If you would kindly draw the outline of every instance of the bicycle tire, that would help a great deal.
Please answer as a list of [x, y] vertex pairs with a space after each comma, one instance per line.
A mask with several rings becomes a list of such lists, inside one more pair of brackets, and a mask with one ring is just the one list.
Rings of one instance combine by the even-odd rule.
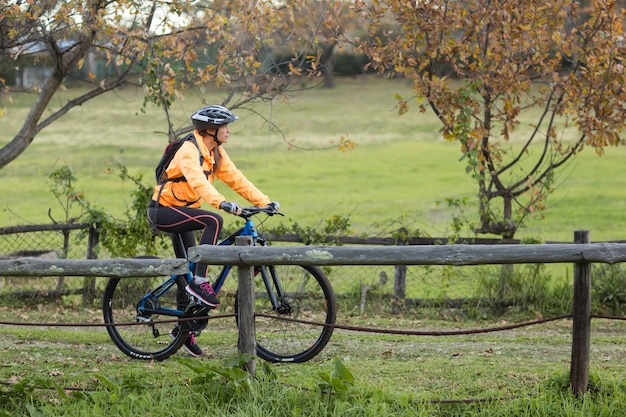
[[[336, 320], [336, 299], [331, 283], [320, 268], [312, 266], [288, 265], [278, 265], [256, 268], [257, 279], [255, 279], [255, 310], [256, 354], [263, 360], [274, 363], [283, 362], [301, 363], [312, 359], [322, 351], [329, 341], [334, 331], [333, 327], [303, 322], [321, 323], [332, 326]], [[291, 307], [290, 311], [276, 312], [270, 301], [262, 279], [258, 277], [261, 268], [274, 273], [278, 276], [286, 295], [285, 299], [279, 301], [286, 303]], [[236, 301], [235, 309], [238, 310]]]
[[[134, 359], [163, 361], [177, 351], [187, 339], [189, 333], [185, 325], [174, 337], [169, 334], [177, 324], [170, 322], [162, 323], [174, 317], [155, 314], [141, 316], [137, 311], [137, 305], [144, 295], [164, 282], [168, 277], [159, 276], [142, 278], [110, 278], [104, 291], [103, 308], [104, 321], [107, 325], [107, 330], [114, 344], [125, 354]], [[175, 309], [179, 306], [188, 304], [189, 298], [184, 288], [187, 284], [185, 276], [176, 276], [174, 285], [170, 288], [159, 298], [158, 306]]]

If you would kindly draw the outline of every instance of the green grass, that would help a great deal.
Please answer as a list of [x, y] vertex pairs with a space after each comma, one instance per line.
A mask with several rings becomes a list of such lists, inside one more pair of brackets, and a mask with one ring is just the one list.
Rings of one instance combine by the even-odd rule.
[[[102, 329], [52, 329], [0, 327], [0, 381], [21, 381], [31, 386], [41, 381], [65, 387], [85, 387], [96, 391], [66, 399], [54, 391], [35, 390], [33, 396], [20, 397], [18, 386], [0, 387], [0, 417], [11, 399], [21, 399], [9, 415], [143, 415], [205, 415], [209, 409], [213, 415], [270, 416], [296, 415], [551, 416], [626, 416], [624, 325], [620, 322], [594, 322], [592, 370], [594, 390], [579, 400], [567, 391], [571, 322], [492, 335], [433, 338], [385, 336], [339, 331], [319, 357], [304, 365], [271, 367], [281, 383], [255, 383], [246, 394], [223, 399], [211, 396], [230, 383], [198, 383], [194, 373], [174, 360], [159, 363], [135, 362], [118, 351]], [[342, 80], [335, 90], [313, 90], [291, 100], [288, 106], [280, 103], [257, 105], [254, 110], [275, 122], [295, 146], [290, 150], [279, 133], [242, 109], [228, 151], [239, 167], [264, 191], [281, 203], [287, 216], [284, 221], [314, 226], [331, 214], [352, 214], [354, 232], [379, 233], [375, 225], [399, 219], [436, 237], [445, 234], [454, 211], [436, 202], [448, 198], [473, 198], [476, 188], [464, 171], [457, 144], [444, 142], [438, 135], [439, 125], [432, 115], [411, 112], [401, 118], [393, 111], [395, 91], [410, 96], [408, 85], [400, 80]], [[128, 89], [78, 108], [42, 132], [23, 155], [0, 171], [1, 226], [31, 223], [48, 223], [48, 208], [58, 221], [63, 215], [49, 190], [45, 174], [59, 164], [71, 164], [89, 201], [118, 215], [122, 213], [132, 187], [106, 171], [115, 157], [133, 173], [144, 172], [148, 181], [165, 144], [164, 121], [156, 109], [140, 114], [142, 92]], [[620, 174], [626, 149], [612, 148], [601, 158], [586, 149], [559, 179], [559, 189], [550, 197], [545, 219], [534, 219], [516, 236], [571, 241], [575, 229], [590, 229], [592, 241], [623, 239], [625, 176]], [[407, 329], [473, 328], [495, 326], [501, 323], [467, 321], [453, 312], [440, 312], [443, 322], [426, 313], [391, 318], [369, 309], [362, 315], [355, 310], [341, 317], [341, 324]], [[46, 322], [101, 322], [99, 308], [0, 307], [0, 319]], [[208, 365], [221, 363], [236, 354], [236, 333], [233, 324], [212, 325], [199, 339], [209, 354], [200, 361]], [[356, 383], [348, 395], [324, 396], [318, 391], [319, 373], [332, 371], [332, 359], [338, 356], [354, 375]], [[32, 98], [22, 95], [3, 103], [5, 114], [0, 145], [8, 142], [19, 129]], [[184, 125], [201, 100], [191, 93], [172, 110], [178, 128]], [[442, 283], [438, 274], [426, 291], [421, 273], [409, 290], [412, 296], [437, 295]], [[346, 136], [359, 145], [344, 154], [327, 146]], [[503, 398], [484, 403], [444, 405], [430, 401], [465, 399]], [[119, 390], [104, 387], [101, 378], [114, 381]], [[139, 389], [123, 391], [133, 381]], [[556, 265], [563, 270], [572, 271], [569, 266]]]
[[[35, 415], [32, 410], [39, 410], [43, 415], [136, 416], [159, 416], [205, 414], [248, 416], [252, 415], [275, 416], [299, 415], [320, 416], [406, 415], [411, 416], [593, 416], [622, 417], [626, 411], [626, 386], [624, 382], [626, 345], [622, 336], [625, 329], [623, 323], [594, 320], [591, 357], [591, 391], [578, 400], [568, 390], [571, 337], [571, 323], [567, 320], [505, 332], [441, 337], [424, 337], [372, 334], [338, 330], [325, 350], [312, 361], [301, 364], [271, 365], [266, 372], [263, 362], [256, 362], [260, 379], [250, 385], [237, 386], [228, 377], [208, 380], [180, 363], [191, 359], [183, 350], [164, 362], [151, 363], [129, 359], [116, 349], [103, 329], [94, 327], [66, 328], [0, 327], [0, 381], [25, 384], [0, 386], [0, 415]], [[233, 319], [213, 320], [198, 339], [207, 356], [190, 360], [201, 368], [219, 368], [236, 355], [237, 337]], [[506, 323], [443, 322], [406, 315], [390, 319], [383, 317], [342, 317], [342, 324], [376, 328], [433, 330], [493, 327]], [[101, 314], [96, 310], [46, 307], [36, 309], [22, 308], [0, 309], [0, 320], [5, 321], [99, 323]], [[320, 393], [321, 373], [332, 372], [334, 358], [339, 359], [354, 377], [354, 384], [329, 396]], [[82, 394], [66, 391], [68, 399], [55, 390], [33, 387], [86, 388]], [[20, 397], [23, 387], [32, 389], [32, 396]], [[19, 399], [18, 407], [11, 409], [9, 399]], [[468, 404], [441, 404], [468, 399]]]
[[[351, 214], [355, 233], [380, 233], [374, 225], [409, 216], [404, 222], [437, 237], [445, 233], [455, 212], [440, 202], [447, 198], [468, 198], [473, 206], [476, 188], [459, 157], [459, 144], [444, 142], [438, 135], [439, 124], [433, 115], [414, 111], [399, 117], [394, 109], [393, 93], [410, 94], [407, 83], [396, 80], [355, 79], [341, 81], [335, 90], [311, 90], [292, 99], [288, 105], [279, 102], [255, 105], [254, 111], [270, 119], [285, 132], [285, 138], [297, 146], [290, 149], [277, 131], [244, 109], [237, 111], [242, 119], [233, 125], [234, 133], [227, 149], [238, 166], [272, 199], [280, 201], [287, 216], [284, 221], [313, 226], [331, 214]], [[140, 91], [129, 89], [101, 98], [75, 109], [40, 133], [26, 152], [0, 172], [0, 192], [3, 196], [0, 226], [48, 222], [48, 208], [58, 220], [61, 213], [49, 190], [45, 173], [65, 162], [74, 168], [78, 180], [77, 187], [85, 192], [88, 201], [119, 216], [128, 202], [131, 184], [122, 183], [115, 174], [106, 173], [113, 159], [121, 161], [134, 174], [144, 172], [146, 182], [151, 182], [154, 168], [166, 141], [161, 132], [166, 129], [160, 112], [150, 107], [145, 114], [139, 112], [142, 98]], [[626, 148], [610, 148], [601, 158], [588, 149], [556, 180], [560, 187], [549, 199], [545, 218], [531, 219], [517, 237], [537, 237], [547, 240], [572, 241], [574, 229], [588, 229], [594, 241], [620, 239], [624, 237], [615, 226], [626, 221], [622, 191], [626, 185], [626, 176], [619, 175]], [[7, 142], [19, 128], [26, 113], [29, 97], [19, 96], [11, 103], [6, 102], [0, 144]], [[201, 102], [191, 94], [186, 100], [176, 103], [172, 113], [178, 128], [186, 125], [189, 115]], [[329, 145], [347, 136], [359, 146], [343, 154]], [[220, 190], [233, 200], [238, 198], [219, 184]], [[475, 222], [475, 210], [470, 207], [466, 213]]]

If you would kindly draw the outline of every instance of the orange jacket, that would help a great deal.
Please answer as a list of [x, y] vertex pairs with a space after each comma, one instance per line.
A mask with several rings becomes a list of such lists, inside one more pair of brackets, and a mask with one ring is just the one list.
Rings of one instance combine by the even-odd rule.
[[[177, 206], [200, 207], [203, 201], [218, 209], [221, 202], [226, 201], [225, 197], [212, 185], [215, 179], [218, 178], [251, 204], [262, 207], [270, 203], [270, 199], [253, 185], [235, 165], [222, 147], [215, 148], [213, 152], [209, 152], [200, 135], [195, 130], [194, 135], [199, 146], [203, 157], [202, 167], [199, 163], [198, 149], [192, 141], [186, 141], [178, 150], [166, 171], [169, 178], [184, 176], [187, 181], [168, 181], [164, 186], [160, 196], [159, 204], [165, 206]], [[218, 169], [208, 175], [204, 174], [213, 170], [214, 159], [213, 154], [216, 150], [220, 153], [221, 159]], [[153, 200], [157, 200], [162, 185], [156, 185], [154, 189]]]

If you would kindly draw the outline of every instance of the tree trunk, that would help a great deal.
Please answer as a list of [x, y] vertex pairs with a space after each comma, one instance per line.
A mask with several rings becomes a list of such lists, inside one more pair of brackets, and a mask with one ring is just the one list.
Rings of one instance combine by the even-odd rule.
[[322, 67], [322, 71], [324, 78], [324, 88], [334, 88], [335, 85], [334, 80], [334, 70], [336, 54], [336, 42], [332, 42], [326, 44], [320, 45], [322, 52], [320, 59], [320, 63]]
[[[32, 142], [38, 132], [54, 120], [54, 118], [49, 118], [43, 123], [38, 123], [53, 97], [63, 82], [69, 70], [76, 67], [78, 63], [88, 52], [96, 35], [95, 31], [87, 31], [71, 49], [65, 50], [58, 47], [56, 40], [50, 37], [43, 37], [42, 41], [46, 43], [51, 57], [54, 61], [54, 70], [42, 87], [26, 118], [24, 125], [12, 141], [0, 149], [0, 169], [4, 167], [21, 155]], [[104, 7], [104, 3], [99, 7], [95, 8], [90, 15], [86, 15], [84, 24], [88, 27], [94, 22], [88, 21], [97, 19], [100, 8]]]

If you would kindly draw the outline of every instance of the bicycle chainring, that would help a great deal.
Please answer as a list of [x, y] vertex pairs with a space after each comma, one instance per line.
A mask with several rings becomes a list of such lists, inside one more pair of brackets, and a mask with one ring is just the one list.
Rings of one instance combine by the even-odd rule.
[[[209, 316], [210, 308], [194, 302], [193, 301], [185, 308], [185, 315], [188, 317], [205, 317]], [[190, 320], [185, 322], [191, 331], [202, 331], [207, 327], [208, 323], [208, 318], [202, 318], [198, 319]]]

